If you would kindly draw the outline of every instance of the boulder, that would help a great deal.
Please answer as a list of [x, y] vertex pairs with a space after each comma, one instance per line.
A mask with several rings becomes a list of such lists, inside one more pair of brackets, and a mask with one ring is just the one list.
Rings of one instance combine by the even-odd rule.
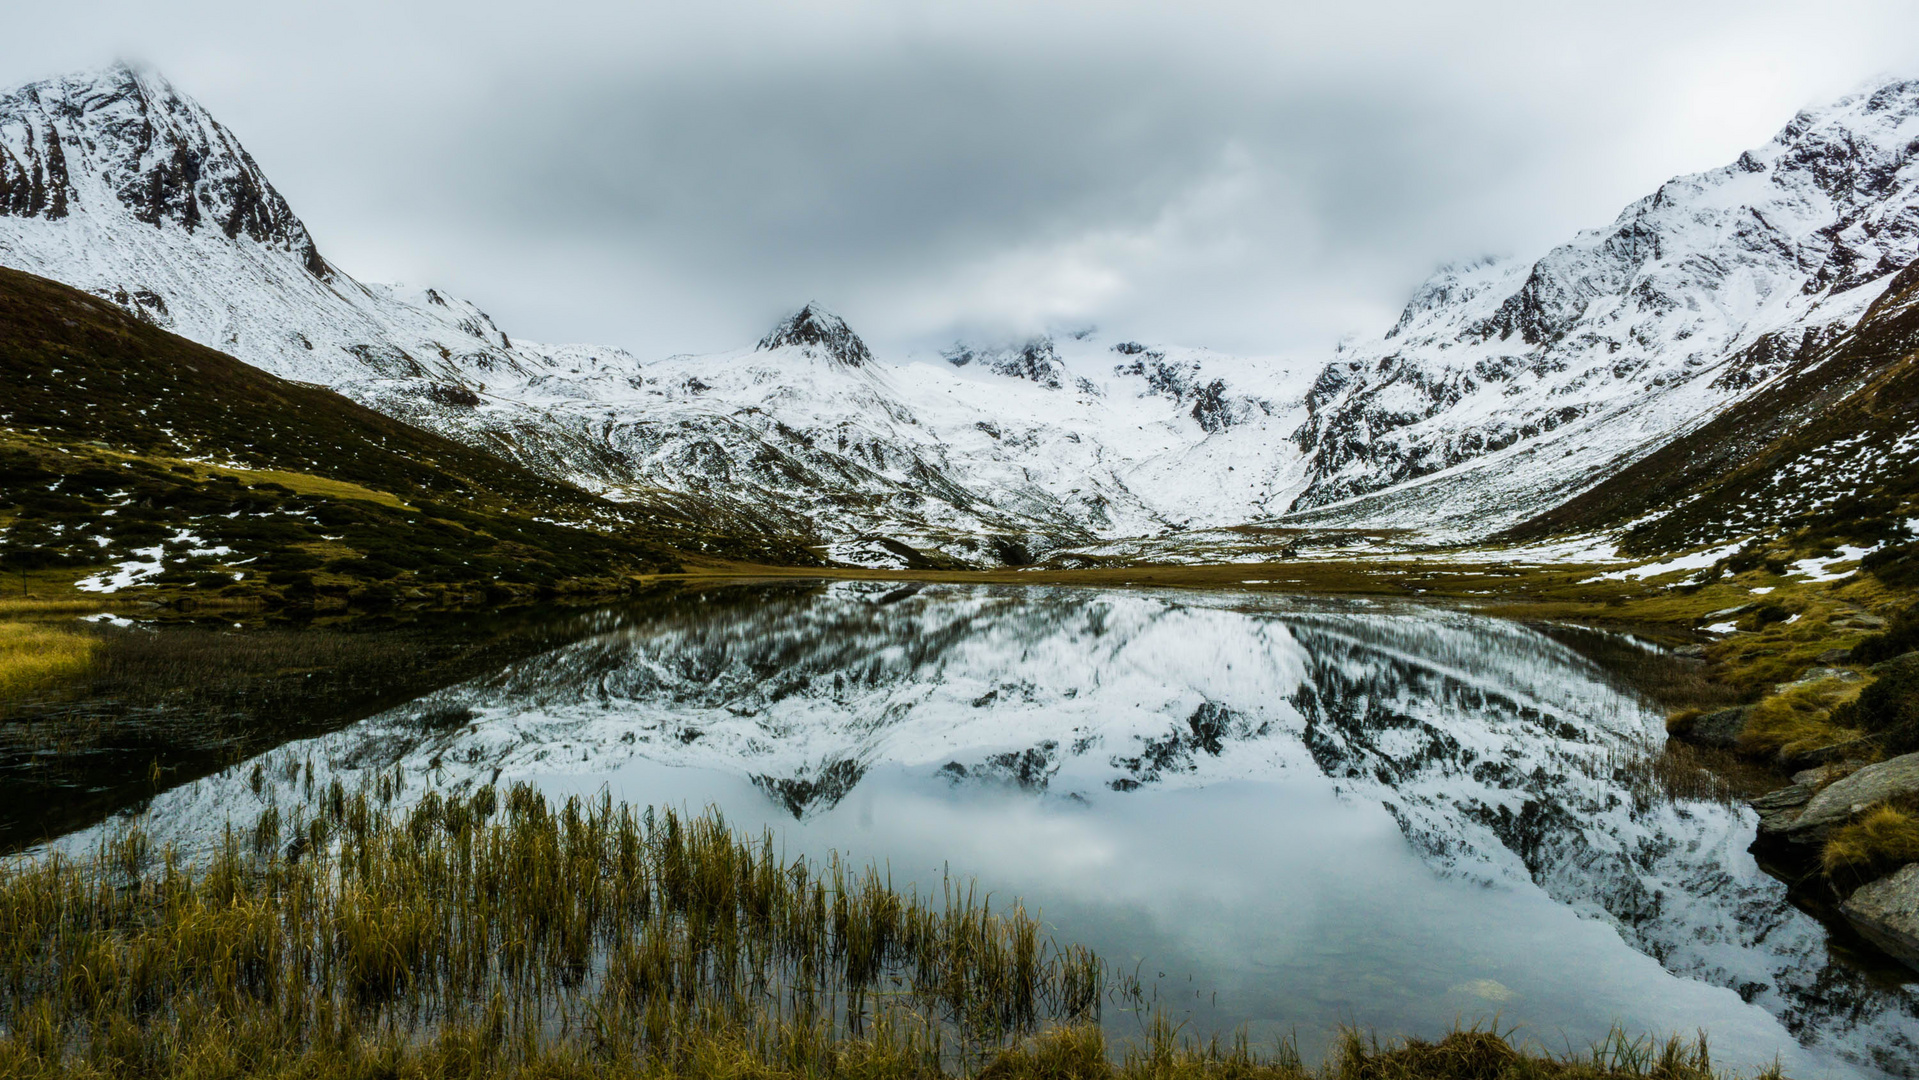
[[1824, 651], [1815, 658], [1820, 665], [1834, 665], [1847, 662], [1851, 650], [1835, 648]]
[[1819, 765], [1792, 774], [1792, 780], [1795, 785], [1809, 785], [1815, 789], [1852, 773], [1869, 763], [1858, 759], [1850, 759], [1842, 761]]
[[1879, 630], [1886, 628], [1887, 620], [1881, 617], [1865, 613], [1855, 613], [1840, 618], [1834, 621], [1833, 626], [1850, 629]]
[[1858, 889], [1840, 905], [1840, 911], [1860, 933], [1890, 954], [1919, 971], [1919, 863], [1909, 863], [1892, 874]]
[[1750, 801], [1749, 805], [1759, 814], [1759, 833], [1762, 838], [1773, 838], [1784, 834], [1799, 817], [1804, 807], [1816, 794], [1815, 783], [1803, 782], [1764, 794]]
[[1878, 741], [1872, 736], [1862, 736], [1842, 741], [1779, 755], [1779, 763], [1785, 768], [1799, 770], [1857, 760], [1869, 760], [1878, 751]]
[[1735, 748], [1751, 710], [1751, 706], [1739, 706], [1700, 715], [1673, 728], [1670, 734], [1687, 742], [1726, 749]]
[[1809, 800], [1796, 819], [1787, 828], [1788, 838], [1799, 843], [1821, 842], [1832, 827], [1845, 822], [1855, 813], [1881, 802], [1904, 795], [1919, 794], [1919, 753], [1912, 753], [1864, 767], [1821, 790]]

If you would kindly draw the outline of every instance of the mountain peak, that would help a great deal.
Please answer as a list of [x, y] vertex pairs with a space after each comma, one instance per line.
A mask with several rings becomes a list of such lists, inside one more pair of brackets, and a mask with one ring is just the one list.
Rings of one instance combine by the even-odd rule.
[[797, 312], [780, 323], [759, 342], [757, 348], [763, 351], [792, 346], [810, 354], [823, 354], [845, 365], [857, 367], [871, 362], [872, 357], [867, 347], [842, 318], [809, 301]]
[[159, 73], [120, 62], [107, 68], [46, 79], [0, 93], [0, 216], [58, 220], [80, 210], [91, 216], [122, 215], [155, 228], [216, 229], [232, 241], [242, 237], [290, 252], [308, 272], [323, 280], [331, 274], [307, 231], [235, 137], [196, 102], [179, 92]]

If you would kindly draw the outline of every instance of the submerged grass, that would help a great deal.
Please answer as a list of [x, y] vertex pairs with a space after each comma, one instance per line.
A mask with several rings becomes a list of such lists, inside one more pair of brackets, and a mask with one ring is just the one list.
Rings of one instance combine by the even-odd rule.
[[1138, 996], [1086, 949], [1054, 942], [1018, 903], [997, 913], [970, 888], [946, 883], [937, 897], [897, 890], [876, 867], [779, 858], [770, 836], [737, 837], [717, 814], [636, 813], [605, 798], [552, 805], [526, 786], [448, 798], [431, 791], [409, 809], [398, 809], [399, 777], [349, 795], [337, 785], [310, 793], [318, 812], [268, 810], [251, 831], [233, 832], [196, 868], [129, 829], [83, 859], [50, 854], [0, 869], [0, 1075], [12, 1077], [452, 1077], [938, 1078], [957, 1075], [1088, 1080], [1519, 1078], [1705, 1080], [1715, 1075], [1703, 1042], [1611, 1039], [1581, 1057], [1523, 1049], [1493, 1031], [1456, 1031], [1442, 1040], [1384, 1042], [1349, 1031], [1319, 1068], [1307, 1069], [1290, 1040], [1256, 1055], [1245, 1041], [1197, 1043], [1156, 1019], [1144, 1039], [1115, 1056], [1096, 1023], [1103, 1001]]
[[15, 700], [60, 680], [80, 674], [88, 668], [98, 643], [93, 637], [56, 628], [19, 622], [0, 622], [0, 713]]

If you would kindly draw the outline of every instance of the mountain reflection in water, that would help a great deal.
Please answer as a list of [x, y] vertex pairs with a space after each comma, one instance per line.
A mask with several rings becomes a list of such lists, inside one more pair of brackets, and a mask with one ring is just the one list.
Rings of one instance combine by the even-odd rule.
[[400, 768], [414, 791], [518, 779], [638, 800], [720, 804], [744, 828], [771, 822], [794, 852], [834, 847], [889, 862], [898, 880], [936, 888], [944, 865], [1045, 910], [1049, 922], [1140, 972], [1199, 1033], [1245, 1025], [1259, 1038], [1297, 1029], [1308, 1049], [1342, 1021], [1429, 1034], [1459, 1019], [1494, 1017], [1553, 1047], [1584, 1046], [1617, 1021], [1631, 1031], [1706, 1028], [1722, 1065], [1784, 1060], [1792, 1076], [1919, 1074], [1919, 993], [1832, 957], [1825, 928], [1793, 907], [1747, 853], [1755, 821], [1744, 807], [1671, 797], [1630, 765], [1663, 739], [1657, 710], [1569, 648], [1528, 627], [1460, 612], [1355, 601], [1149, 591], [838, 583], [739, 587], [686, 594], [603, 615], [601, 632], [326, 735], [155, 797], [147, 821], [154, 836], [190, 847], [265, 805], [298, 802], [309, 761], [320, 784]]

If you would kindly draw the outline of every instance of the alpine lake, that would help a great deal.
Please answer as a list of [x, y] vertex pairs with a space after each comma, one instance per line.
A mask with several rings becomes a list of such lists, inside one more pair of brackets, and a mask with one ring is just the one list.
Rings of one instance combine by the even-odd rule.
[[524, 780], [549, 794], [719, 811], [741, 833], [771, 832], [782, 856], [840, 854], [924, 895], [963, 881], [1002, 906], [1018, 898], [1057, 939], [1088, 945], [1138, 984], [1133, 1003], [1101, 1014], [1114, 1038], [1134, 1037], [1156, 1012], [1198, 1038], [1243, 1030], [1255, 1046], [1292, 1036], [1310, 1060], [1345, 1026], [1426, 1037], [1479, 1022], [1553, 1050], [1584, 1049], [1617, 1028], [1631, 1034], [1709, 1033], [1715, 1065], [1749, 1071], [1778, 1061], [1790, 1077], [1919, 1076], [1919, 979], [1796, 904], [1750, 853], [1757, 819], [1731, 786], [1666, 760], [1662, 708], [1643, 688], [1686, 663], [1659, 643], [1615, 631], [1515, 623], [1439, 606], [1245, 592], [785, 581], [665, 589], [620, 607], [414, 621], [352, 631], [97, 623], [110, 672], [79, 692], [19, 710], [0, 727], [0, 837], [13, 851], [88, 850], [135, 819], [154, 841], [191, 853], [324, 786], [394, 778], [409, 797]]

